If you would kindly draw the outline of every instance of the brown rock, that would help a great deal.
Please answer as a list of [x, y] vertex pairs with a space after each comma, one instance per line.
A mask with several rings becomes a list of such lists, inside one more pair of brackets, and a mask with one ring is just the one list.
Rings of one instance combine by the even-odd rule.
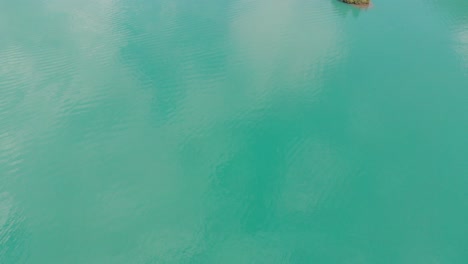
[[349, 4], [360, 5], [368, 5], [370, 4], [370, 0], [341, 0], [344, 2]]

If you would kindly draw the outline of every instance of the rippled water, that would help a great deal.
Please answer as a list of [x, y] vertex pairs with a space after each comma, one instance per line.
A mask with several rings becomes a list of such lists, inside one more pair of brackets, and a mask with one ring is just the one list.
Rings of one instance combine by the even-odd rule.
[[0, 263], [114, 263], [412, 263], [468, 263], [468, 8], [466, 0], [375, 0], [372, 9], [362, 10], [331, 0], [133, 0], [3, 0], [0, 5]]

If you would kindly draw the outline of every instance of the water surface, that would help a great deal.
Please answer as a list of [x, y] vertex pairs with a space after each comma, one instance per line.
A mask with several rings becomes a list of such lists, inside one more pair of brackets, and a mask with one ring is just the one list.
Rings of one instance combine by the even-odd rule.
[[0, 7], [0, 263], [85, 263], [89, 264], [168, 263], [353, 263], [468, 263], [468, 6], [465, 0], [374, 1], [374, 7], [365, 11], [331, 0], [133, 0], [3, 0]]

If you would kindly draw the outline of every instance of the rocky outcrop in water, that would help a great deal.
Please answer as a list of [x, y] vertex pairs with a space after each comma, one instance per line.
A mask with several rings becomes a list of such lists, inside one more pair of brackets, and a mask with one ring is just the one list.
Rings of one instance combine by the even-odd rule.
[[342, 2], [350, 4], [359, 5], [368, 5], [370, 4], [370, 0], [341, 0]]

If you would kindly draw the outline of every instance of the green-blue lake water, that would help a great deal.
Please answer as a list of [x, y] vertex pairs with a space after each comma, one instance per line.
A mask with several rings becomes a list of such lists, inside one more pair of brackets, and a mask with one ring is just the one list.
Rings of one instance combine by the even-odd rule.
[[73, 264], [229, 263], [457, 264], [468, 263], [468, 2], [464, 0], [375, 0], [371, 9], [363, 10], [332, 0], [1, 0], [0, 5], [0, 264]]

